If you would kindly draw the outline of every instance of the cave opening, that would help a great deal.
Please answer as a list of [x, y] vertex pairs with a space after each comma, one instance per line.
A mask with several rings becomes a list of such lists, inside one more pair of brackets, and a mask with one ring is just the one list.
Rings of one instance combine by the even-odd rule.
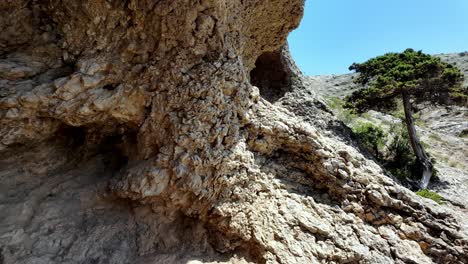
[[272, 103], [276, 102], [288, 92], [292, 90], [291, 80], [291, 76], [289, 72], [286, 68], [287, 67], [283, 61], [281, 51], [275, 51], [273, 52], [265, 52], [258, 57], [254, 69], [250, 73], [250, 78], [251, 84], [259, 88], [260, 94], [263, 98]]
[[54, 141], [68, 150], [69, 158], [71, 160], [81, 161], [89, 159], [96, 156], [100, 156], [102, 161], [107, 169], [113, 172], [113, 174], [117, 173], [128, 164], [129, 159], [128, 146], [136, 143], [136, 133], [130, 132], [124, 135], [110, 132], [101, 134], [97, 131], [104, 131], [101, 129], [93, 129], [85, 127], [76, 127], [68, 125], [62, 125], [56, 132], [51, 142], [52, 145]]

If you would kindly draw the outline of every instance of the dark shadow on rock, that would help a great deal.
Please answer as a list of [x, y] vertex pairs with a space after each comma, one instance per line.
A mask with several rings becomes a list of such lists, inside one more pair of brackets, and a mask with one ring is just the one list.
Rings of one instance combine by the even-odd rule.
[[276, 51], [272, 52], [266, 52], [259, 56], [255, 64], [255, 68], [251, 71], [250, 76], [251, 83], [259, 88], [262, 97], [272, 103], [277, 101], [292, 89], [291, 84], [291, 76], [287, 70], [282, 58], [281, 51]]

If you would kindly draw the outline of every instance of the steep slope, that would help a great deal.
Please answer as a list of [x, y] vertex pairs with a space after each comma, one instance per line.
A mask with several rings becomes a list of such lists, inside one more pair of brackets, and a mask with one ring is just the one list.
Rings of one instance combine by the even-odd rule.
[[462, 263], [468, 260], [468, 243], [466, 231], [449, 212], [420, 198], [385, 176], [379, 166], [329, 132], [324, 124], [336, 120], [320, 100], [307, 90], [285, 47], [286, 35], [299, 24], [304, 2], [300, 0], [247, 1], [187, 1], [100, 1], [33, 1], [1, 1], [0, 66], [1, 87], [0, 102], [0, 207], [6, 217], [0, 218], [0, 259], [2, 263], [170, 263], [204, 262], [257, 263]]

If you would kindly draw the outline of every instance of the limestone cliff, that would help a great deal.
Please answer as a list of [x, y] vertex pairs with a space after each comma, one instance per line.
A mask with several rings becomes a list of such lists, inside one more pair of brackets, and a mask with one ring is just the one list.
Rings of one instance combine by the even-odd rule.
[[467, 234], [448, 212], [422, 200], [387, 177], [377, 165], [327, 131], [326, 123], [335, 119], [322, 103], [305, 89], [303, 79], [288, 55], [285, 44], [286, 35], [298, 25], [303, 11], [303, 0], [201, 0], [58, 1], [2, 0], [0, 4], [0, 171], [0, 263], [185, 263], [190, 262], [277, 263], [462, 263], [468, 260]]

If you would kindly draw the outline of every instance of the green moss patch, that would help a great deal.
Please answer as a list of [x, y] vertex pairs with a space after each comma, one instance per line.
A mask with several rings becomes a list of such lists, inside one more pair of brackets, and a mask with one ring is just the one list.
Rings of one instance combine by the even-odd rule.
[[425, 198], [430, 199], [438, 203], [439, 204], [445, 204], [444, 199], [444, 198], [435, 192], [431, 191], [427, 189], [423, 189], [416, 192], [416, 194], [420, 196]]

